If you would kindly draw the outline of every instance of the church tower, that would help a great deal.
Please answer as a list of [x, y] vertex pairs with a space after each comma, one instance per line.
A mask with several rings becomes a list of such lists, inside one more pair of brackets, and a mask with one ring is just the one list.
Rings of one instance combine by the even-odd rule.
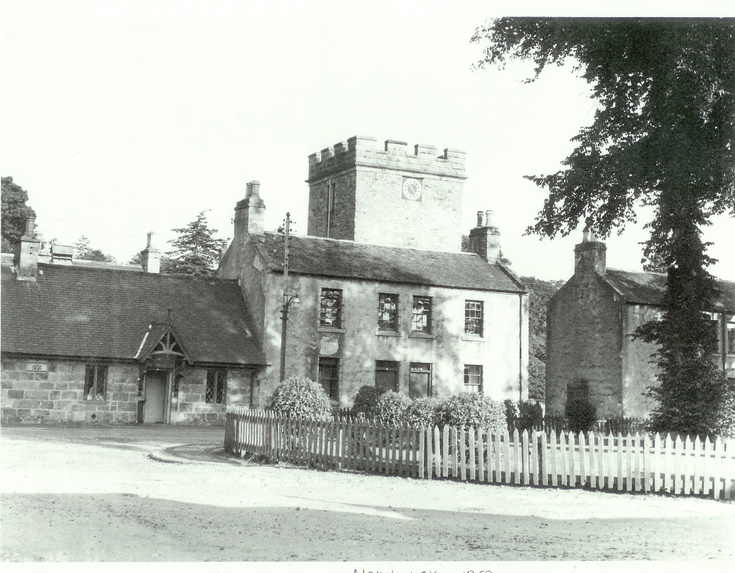
[[441, 156], [433, 146], [415, 145], [412, 151], [405, 142], [389, 140], [379, 150], [375, 138], [356, 136], [347, 140], [346, 146], [341, 142], [309, 156], [309, 198], [308, 235], [391, 246], [460, 252], [462, 237], [462, 206], [465, 175], [465, 152], [446, 148]]

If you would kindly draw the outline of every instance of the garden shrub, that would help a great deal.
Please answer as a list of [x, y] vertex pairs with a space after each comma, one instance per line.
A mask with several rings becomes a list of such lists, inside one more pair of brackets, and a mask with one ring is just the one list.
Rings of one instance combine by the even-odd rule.
[[307, 417], [321, 419], [331, 419], [331, 402], [322, 385], [306, 377], [292, 376], [277, 386], [266, 402], [266, 408], [279, 414], [291, 417]]
[[447, 425], [466, 428], [488, 428], [491, 432], [502, 430], [506, 425], [506, 420], [503, 405], [477, 393], [460, 393], [442, 402], [437, 409], [437, 421], [439, 425]]
[[565, 412], [568, 422], [569, 430], [575, 433], [590, 431], [595, 425], [597, 421], [596, 412], [596, 408], [589, 400], [577, 398], [567, 402]]
[[437, 416], [436, 412], [440, 403], [438, 399], [434, 398], [425, 397], [415, 399], [410, 403], [405, 412], [404, 417], [405, 424], [411, 427], [432, 427], [437, 424]]
[[376, 421], [384, 425], [395, 426], [403, 425], [406, 412], [412, 400], [406, 395], [402, 393], [389, 390], [381, 394], [378, 398], [376, 403], [374, 416]]
[[386, 392], [386, 389], [370, 385], [365, 385], [360, 387], [356, 395], [353, 403], [352, 412], [353, 416], [363, 416], [366, 418], [371, 418], [375, 417], [378, 399]]

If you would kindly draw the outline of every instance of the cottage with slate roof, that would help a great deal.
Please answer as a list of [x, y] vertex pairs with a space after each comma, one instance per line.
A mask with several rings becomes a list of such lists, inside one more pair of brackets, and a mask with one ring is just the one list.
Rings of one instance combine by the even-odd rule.
[[[567, 401], [576, 398], [587, 398], [595, 405], [599, 419], [620, 415], [628, 417], [646, 417], [655, 404], [643, 395], [647, 387], [656, 384], [656, 366], [650, 360], [656, 346], [630, 338], [638, 326], [658, 317], [661, 310], [661, 302], [666, 286], [666, 274], [622, 271], [606, 268], [606, 246], [585, 230], [583, 241], [575, 247], [575, 274], [550, 300], [547, 318], [546, 406], [547, 414], [560, 415], [564, 413]], [[718, 281], [720, 294], [710, 315], [713, 329], [717, 332], [719, 351], [713, 358], [729, 377], [735, 379], [735, 282]]]
[[33, 219], [29, 223], [14, 260], [2, 260], [2, 418], [4, 422], [39, 422], [43, 421], [141, 423], [223, 423], [227, 403], [251, 403], [256, 372], [266, 364], [256, 331], [237, 282], [230, 280], [158, 275], [159, 253], [150, 243], [142, 255], [144, 269], [151, 272], [141, 272], [139, 267], [72, 261], [69, 249], [55, 249], [46, 262], [39, 252], [39, 239], [35, 236]]
[[[265, 207], [257, 180], [248, 184], [246, 197], [236, 205], [234, 238], [219, 268], [218, 277], [240, 280], [268, 366], [262, 376], [258, 403], [262, 403], [282, 377], [300, 374], [320, 381], [335, 403], [350, 406], [359, 388], [367, 384], [403, 392], [412, 397], [430, 396], [445, 397], [462, 391], [481, 392], [494, 399], [527, 399], [528, 323], [528, 295], [524, 286], [500, 261], [499, 233], [489, 212], [478, 213], [477, 227], [470, 231], [470, 252], [462, 252], [461, 208], [465, 168], [465, 153], [447, 148], [440, 156], [434, 147], [417, 145], [411, 151], [404, 142], [387, 141], [381, 150], [372, 138], [354, 137], [309, 157], [309, 200], [308, 235], [289, 235], [286, 267], [286, 234], [265, 232], [263, 222]], [[284, 373], [280, 371], [284, 306], [287, 311]]]

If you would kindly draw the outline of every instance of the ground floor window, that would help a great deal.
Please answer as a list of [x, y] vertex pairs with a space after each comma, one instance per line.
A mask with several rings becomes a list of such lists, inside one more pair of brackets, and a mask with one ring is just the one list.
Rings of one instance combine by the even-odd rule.
[[205, 398], [206, 403], [226, 404], [227, 384], [227, 370], [207, 370], [207, 376]]
[[409, 386], [409, 397], [413, 398], [428, 397], [432, 396], [432, 373], [431, 364], [427, 363], [410, 363]]
[[84, 400], [105, 400], [106, 392], [108, 369], [107, 365], [86, 365], [85, 371]]
[[376, 361], [375, 382], [375, 387], [387, 390], [398, 391], [398, 362], [392, 361]]
[[464, 365], [464, 390], [469, 392], [482, 393], [483, 389], [483, 369], [482, 365]]
[[335, 358], [323, 357], [319, 357], [319, 365], [318, 378], [320, 383], [331, 400], [339, 400], [339, 360]]

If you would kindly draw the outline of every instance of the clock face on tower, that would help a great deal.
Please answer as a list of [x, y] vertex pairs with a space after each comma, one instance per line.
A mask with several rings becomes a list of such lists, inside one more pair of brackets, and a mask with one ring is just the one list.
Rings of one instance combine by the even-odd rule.
[[403, 192], [402, 194], [404, 199], [412, 200], [416, 201], [421, 199], [422, 193], [422, 183], [420, 179], [412, 178], [404, 178], [403, 183]]

